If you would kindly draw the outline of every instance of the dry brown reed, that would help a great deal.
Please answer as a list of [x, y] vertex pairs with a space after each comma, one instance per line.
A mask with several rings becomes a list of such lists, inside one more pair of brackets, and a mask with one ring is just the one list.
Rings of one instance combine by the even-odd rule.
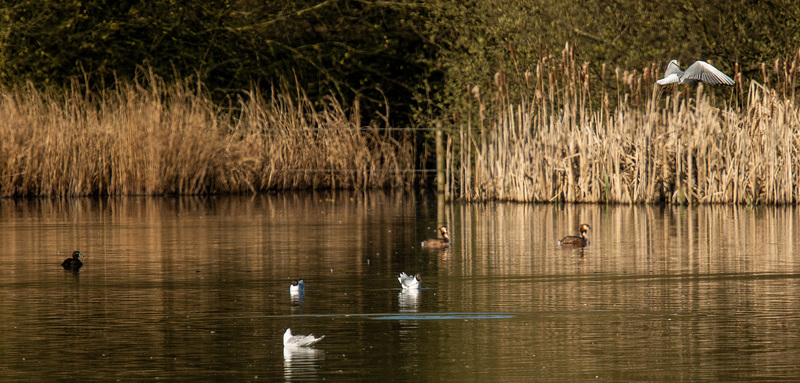
[[374, 129], [364, 129], [358, 120], [344, 112], [338, 103], [330, 98], [322, 111], [315, 110], [300, 91], [294, 98], [284, 94], [273, 95], [268, 102], [255, 91], [235, 109], [239, 114], [224, 113], [196, 86], [185, 84], [167, 85], [151, 74], [146, 86], [127, 84], [102, 94], [83, 93], [76, 88], [63, 93], [46, 92], [33, 88], [0, 91], [0, 196], [158, 195], [175, 194], [236, 193], [289, 188], [374, 188], [406, 184], [411, 161], [410, 146]]
[[549, 56], [541, 60], [533, 71], [526, 72], [525, 82], [531, 90], [514, 103], [499, 85], [494, 99], [482, 99], [480, 89], [474, 86], [467, 95], [472, 101], [468, 118], [455, 127], [453, 135], [461, 145], [453, 145], [449, 156], [455, 158], [446, 191], [448, 197], [469, 200], [489, 200], [630, 203], [795, 203], [800, 199], [800, 111], [793, 100], [800, 53], [790, 63], [778, 61], [772, 67], [762, 66], [762, 78], [744, 81], [737, 68], [734, 87], [710, 88], [701, 84], [677, 86], [672, 92], [654, 84], [661, 71], [653, 64], [641, 72], [616, 70], [611, 74], [604, 65], [597, 76], [590, 73], [591, 65], [575, 63], [571, 47], [567, 45], [558, 64]]

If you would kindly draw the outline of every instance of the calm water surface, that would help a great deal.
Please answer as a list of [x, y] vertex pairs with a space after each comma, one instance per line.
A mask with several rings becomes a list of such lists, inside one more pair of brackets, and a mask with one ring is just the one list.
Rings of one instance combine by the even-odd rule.
[[[0, 330], [0, 381], [146, 381], [150, 380], [325, 381], [519, 382], [524, 381], [675, 381], [800, 380], [800, 307], [799, 212], [796, 208], [695, 207], [499, 204], [449, 204], [427, 194], [332, 192], [267, 195], [251, 197], [0, 200]], [[283, 350], [281, 329], [290, 326], [295, 334], [326, 335], [316, 348], [291, 352]], [[585, 222], [592, 226], [591, 245], [582, 251], [558, 248], [556, 241]], [[434, 236], [439, 225], [449, 226], [454, 242], [449, 252], [428, 252], [419, 248], [420, 241]], [[401, 292], [396, 277], [400, 271], [422, 274], [422, 289], [416, 294]], [[87, 255], [80, 273], [63, 270], [58, 264], [77, 248]], [[290, 280], [303, 277], [308, 285], [302, 298], [289, 296]]]

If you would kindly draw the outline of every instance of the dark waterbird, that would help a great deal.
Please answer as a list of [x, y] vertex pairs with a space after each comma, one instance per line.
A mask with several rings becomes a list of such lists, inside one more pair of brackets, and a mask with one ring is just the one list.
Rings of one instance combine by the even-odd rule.
[[71, 269], [75, 270], [80, 268], [83, 264], [79, 258], [85, 256], [79, 251], [77, 250], [72, 253], [72, 257], [64, 260], [61, 265], [65, 269]]

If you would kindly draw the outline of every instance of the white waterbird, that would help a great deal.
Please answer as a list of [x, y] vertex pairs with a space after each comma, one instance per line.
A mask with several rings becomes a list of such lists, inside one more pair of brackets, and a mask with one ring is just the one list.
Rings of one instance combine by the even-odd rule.
[[322, 340], [326, 336], [314, 337], [313, 334], [309, 335], [292, 335], [291, 329], [287, 328], [283, 336], [283, 341], [284, 347], [308, 347], [312, 346]]
[[417, 274], [412, 276], [408, 275], [403, 272], [401, 272], [397, 280], [401, 283], [403, 289], [419, 288], [420, 286], [421, 277]]
[[657, 84], [664, 85], [673, 83], [686, 84], [695, 81], [700, 81], [717, 85], [721, 84], [728, 85], [733, 85], [735, 81], [726, 75], [713, 66], [703, 61], [697, 61], [686, 69], [686, 71], [682, 71], [679, 66], [677, 60], [671, 60], [667, 66], [663, 79], [657, 80]]
[[293, 280], [290, 286], [290, 293], [293, 295], [301, 294], [304, 293], [305, 286], [304, 282], [302, 278], [301, 278], [297, 280]]

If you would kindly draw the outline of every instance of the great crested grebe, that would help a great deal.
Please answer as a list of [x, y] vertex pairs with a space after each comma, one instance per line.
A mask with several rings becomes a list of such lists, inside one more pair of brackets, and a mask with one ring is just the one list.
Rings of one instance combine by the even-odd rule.
[[421, 278], [419, 274], [413, 275], [408, 275], [403, 272], [401, 272], [398, 278], [399, 283], [400, 282], [403, 289], [409, 289], [420, 288]]
[[71, 258], [68, 258], [62, 262], [61, 266], [65, 269], [78, 269], [84, 264], [78, 259], [85, 256], [76, 250], [73, 253]]
[[443, 227], [439, 227], [439, 231], [442, 237], [441, 239], [437, 238], [428, 239], [424, 240], [421, 244], [423, 248], [428, 249], [441, 249], [446, 248], [450, 246], [450, 239], [449, 232], [446, 226], [441, 226]]
[[567, 236], [558, 241], [558, 244], [562, 246], [579, 247], [584, 247], [589, 244], [589, 240], [586, 236], [586, 233], [591, 230], [591, 226], [587, 224], [581, 224], [579, 228], [580, 236]]

